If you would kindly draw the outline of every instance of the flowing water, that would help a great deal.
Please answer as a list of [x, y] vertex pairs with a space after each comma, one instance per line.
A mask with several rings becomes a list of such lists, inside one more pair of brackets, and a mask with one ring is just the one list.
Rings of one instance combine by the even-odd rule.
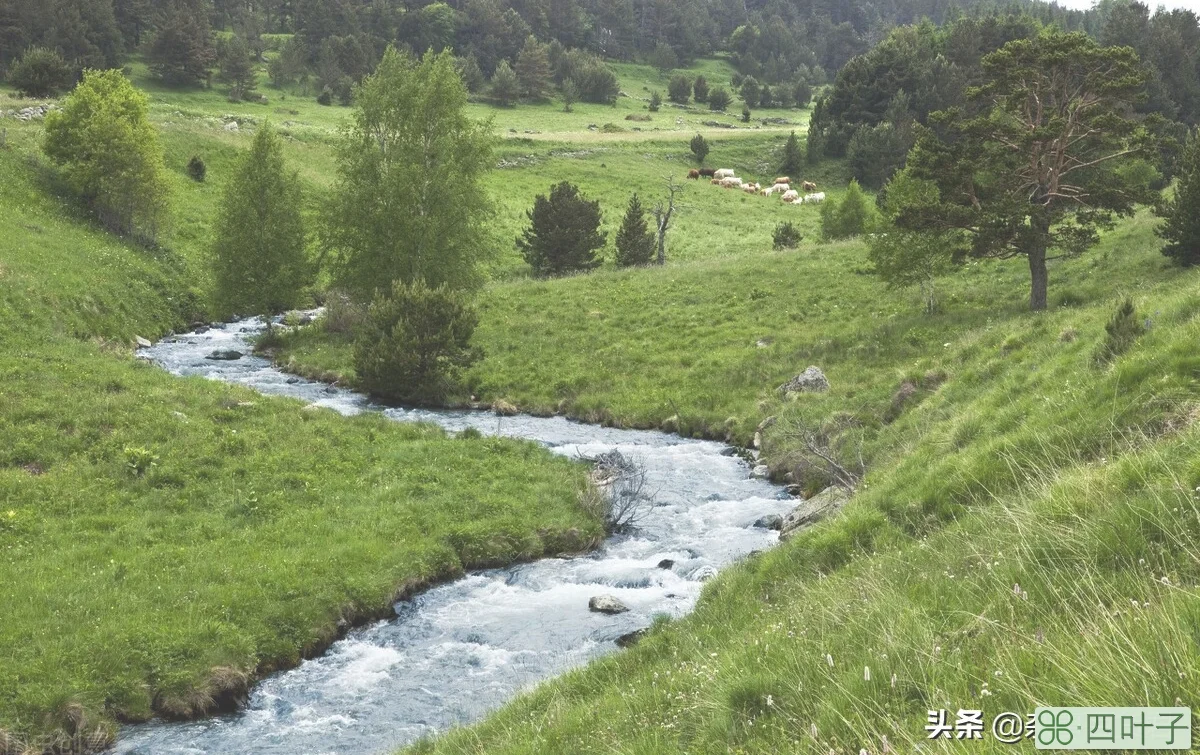
[[[186, 723], [153, 722], [124, 728], [113, 752], [125, 755], [199, 754], [360, 755], [383, 753], [428, 734], [480, 718], [532, 684], [615, 649], [614, 639], [650, 624], [656, 615], [680, 616], [691, 609], [706, 577], [729, 562], [776, 543], [778, 533], [752, 526], [762, 515], [787, 513], [795, 504], [780, 487], [751, 477], [750, 468], [725, 445], [655, 432], [605, 428], [556, 418], [504, 417], [481, 411], [437, 411], [380, 407], [357, 393], [290, 376], [251, 354], [247, 339], [263, 327], [255, 319], [167, 339], [139, 353], [176, 375], [197, 375], [244, 385], [268, 394], [290, 396], [347, 414], [376, 410], [395, 420], [433, 422], [452, 432], [472, 427], [483, 433], [536, 440], [562, 455], [591, 457], [614, 449], [643, 463], [655, 505], [630, 534], [612, 537], [594, 554], [568, 559], [549, 558], [515, 567], [477, 572], [396, 605], [398, 618], [355, 629], [320, 657], [266, 678], [254, 687], [247, 708], [235, 714]], [[632, 610], [613, 616], [589, 612], [588, 598], [602, 594], [614, 595]], [[231, 362], [207, 359], [215, 349], [234, 349], [247, 355]]]

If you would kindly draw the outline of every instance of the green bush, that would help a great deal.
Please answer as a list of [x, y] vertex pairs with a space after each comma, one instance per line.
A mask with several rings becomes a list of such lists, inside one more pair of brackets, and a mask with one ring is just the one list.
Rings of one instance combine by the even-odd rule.
[[651, 112], [658, 112], [662, 103], [662, 98], [660, 93], [655, 89], [651, 94], [648, 107]]
[[826, 202], [821, 210], [822, 235], [826, 241], [848, 238], [863, 234], [870, 228], [873, 218], [872, 209], [865, 194], [856, 180], [851, 180], [848, 188], [840, 203], [832, 200]]
[[791, 221], [778, 224], [773, 231], [773, 247], [775, 250], [796, 248], [799, 244], [803, 237]]
[[482, 355], [470, 345], [470, 340], [479, 319], [464, 294], [443, 287], [430, 288], [420, 279], [410, 285], [397, 281], [388, 293], [380, 293], [371, 304], [354, 344], [355, 369], [364, 389], [376, 396], [408, 402], [429, 403], [440, 401], [452, 390], [459, 374]]
[[1139, 322], [1135, 306], [1130, 298], [1126, 298], [1119, 306], [1105, 327], [1106, 335], [1105, 339], [1098, 349], [1096, 356], [1097, 363], [1106, 364], [1127, 351], [1144, 331], [1143, 325]]
[[25, 52], [20, 59], [13, 63], [8, 73], [8, 81], [23, 97], [51, 97], [70, 87], [73, 72], [58, 52], [47, 48], [33, 47]]
[[709, 92], [708, 103], [711, 111], [725, 111], [733, 98], [726, 89], [719, 87]]
[[710, 150], [710, 146], [705, 138], [702, 134], [698, 133], [690, 140], [690, 147], [691, 151], [701, 165], [703, 165], [705, 159]]
[[192, 179], [198, 182], [203, 182], [206, 177], [206, 164], [199, 156], [193, 155], [189, 160], [187, 167], [187, 173]]
[[688, 77], [682, 74], [677, 74], [670, 79], [668, 86], [668, 96], [671, 101], [680, 104], [687, 104], [691, 95], [692, 87], [692, 82]]

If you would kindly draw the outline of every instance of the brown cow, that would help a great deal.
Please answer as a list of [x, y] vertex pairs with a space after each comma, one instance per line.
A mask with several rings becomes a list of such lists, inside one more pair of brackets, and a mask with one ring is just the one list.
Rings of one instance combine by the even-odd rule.
[[710, 184], [714, 185], [718, 185], [722, 182], [721, 181], [715, 178], [711, 178], [713, 179], [710, 179]]
[[701, 177], [706, 177], [713, 178], [715, 175], [716, 169], [708, 168], [702, 168], [698, 170]]
[[690, 169], [687, 175], [687, 178], [693, 180], [698, 180], [700, 177], [700, 171], [696, 169]]
[[808, 181], [802, 182], [802, 187], [805, 192], [815, 192], [817, 187], [815, 183]]
[[774, 184], [790, 184], [791, 182], [790, 178], [786, 176], [783, 176], [774, 178]]

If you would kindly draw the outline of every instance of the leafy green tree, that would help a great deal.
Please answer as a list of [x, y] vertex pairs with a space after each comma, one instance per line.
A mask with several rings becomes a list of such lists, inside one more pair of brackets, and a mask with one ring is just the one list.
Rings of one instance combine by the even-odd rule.
[[491, 203], [480, 181], [491, 165], [491, 124], [477, 122], [466, 115], [467, 94], [449, 52], [425, 55], [420, 61], [389, 47], [375, 72], [356, 89], [354, 115], [337, 148], [337, 178], [326, 213], [327, 245], [334, 257], [334, 281], [359, 303], [370, 301], [378, 289], [389, 290], [394, 279], [410, 283], [421, 278], [432, 287], [446, 284], [455, 288], [476, 284], [482, 255], [489, 251], [484, 224], [491, 212]]
[[670, 44], [662, 40], [659, 40], [650, 55], [649, 62], [657, 69], [663, 72], [667, 72], [679, 66], [679, 60], [677, 54]]
[[564, 104], [564, 112], [572, 112], [573, 106], [579, 99], [579, 90], [573, 79], [567, 79], [562, 84], [561, 89], [561, 93]]
[[825, 241], [849, 238], [866, 232], [870, 227], [872, 219], [872, 209], [869, 201], [856, 180], [851, 180], [847, 190], [840, 202], [831, 200], [824, 203], [821, 210], [822, 232]]
[[217, 301], [225, 312], [268, 317], [294, 307], [307, 280], [308, 266], [305, 254], [306, 237], [302, 212], [303, 197], [298, 174], [285, 165], [282, 140], [268, 122], [257, 130], [249, 150], [239, 158], [223, 191], [214, 229], [212, 250]]
[[791, 90], [794, 107], [799, 108], [804, 108], [811, 102], [813, 94], [812, 88], [808, 81], [804, 79], [800, 79], [794, 85]]
[[707, 80], [703, 75], [699, 75], [696, 79], [693, 85], [693, 97], [697, 103], [705, 103], [708, 97], [709, 87]]
[[668, 88], [668, 98], [673, 102], [683, 105], [687, 104], [692, 91], [692, 84], [689, 78], [682, 74], [676, 74], [669, 79]]
[[649, 100], [648, 109], [652, 112], [657, 112], [661, 109], [662, 99], [661, 95], [657, 90], [653, 90]]
[[711, 111], [725, 111], [732, 100], [732, 98], [728, 91], [722, 87], [718, 87], [710, 91], [708, 98], [708, 104]]
[[599, 59], [593, 59], [580, 70], [579, 77], [575, 80], [580, 92], [580, 99], [589, 102], [603, 104], [611, 104], [615, 102], [620, 93], [619, 82], [614, 72]]
[[521, 87], [517, 76], [506, 60], [502, 60], [497, 67], [493, 75], [491, 83], [491, 93], [493, 98], [504, 107], [511, 107], [520, 97]]
[[783, 158], [779, 169], [786, 175], [796, 175], [800, 174], [804, 165], [804, 156], [800, 146], [800, 142], [794, 130], [789, 136], [784, 146]]
[[756, 105], [759, 101], [760, 93], [760, 86], [758, 81], [752, 76], [747, 76], [742, 82], [740, 86], [739, 93], [745, 103], [748, 105], [752, 103]]
[[539, 100], [544, 99], [551, 83], [551, 69], [546, 45], [539, 42], [532, 35], [527, 38], [524, 46], [518, 55], [514, 70], [520, 85], [523, 96], [531, 100]]
[[692, 153], [696, 158], [698, 163], [703, 165], [704, 161], [710, 150], [710, 145], [702, 134], [697, 133], [691, 140], [689, 145]]
[[774, 93], [769, 85], [764, 84], [759, 93], [759, 100], [756, 106], [763, 108], [771, 108], [775, 103], [775, 97]]
[[1046, 31], [1036, 38], [1013, 41], [982, 59], [986, 82], [969, 96], [977, 114], [969, 117], [956, 110], [941, 113], [934, 119], [942, 130], [921, 129], [908, 163], [915, 177], [933, 181], [938, 186], [942, 203], [935, 212], [900, 213], [896, 224], [911, 231], [968, 230], [971, 256], [1001, 258], [1026, 257], [1030, 271], [1030, 308], [1038, 311], [1047, 307], [1047, 260], [1050, 249], [1068, 256], [1081, 254], [1098, 240], [1099, 230], [1111, 226], [1113, 214], [1126, 215], [1151, 196], [1145, 171], [1130, 170], [1138, 155], [1154, 145], [1150, 134], [1131, 117], [1131, 104], [1138, 99], [1146, 75], [1131, 48], [1103, 48], [1086, 34]]
[[538, 276], [556, 276], [595, 269], [602, 262], [594, 253], [605, 244], [605, 234], [600, 232], [601, 214], [598, 201], [589, 201], [580, 194], [577, 186], [564, 181], [551, 187], [549, 196], [539, 194], [532, 209], [527, 212], [530, 225], [515, 242], [525, 260]]
[[620, 267], [647, 265], [653, 260], [656, 246], [656, 234], [648, 228], [645, 210], [636, 192], [631, 198], [616, 238], [616, 264]]
[[420, 403], [440, 402], [454, 387], [459, 374], [482, 355], [470, 346], [470, 339], [479, 320], [465, 293], [442, 286], [431, 288], [418, 278], [411, 283], [396, 281], [389, 290], [382, 290], [375, 297], [354, 342], [354, 362], [356, 372], [364, 388], [374, 395], [401, 401]]
[[153, 241], [167, 214], [170, 192], [156, 131], [148, 119], [148, 97], [131, 84], [119, 70], [97, 71], [87, 70], [80, 83], [63, 102], [61, 109], [46, 116], [43, 149], [50, 160], [60, 167], [67, 184], [87, 202], [104, 225], [115, 232]]
[[175, 0], [168, 8], [149, 46], [147, 57], [152, 72], [167, 84], [175, 86], [190, 86], [205, 82], [216, 59], [212, 33], [207, 16], [202, 8], [183, 0]]
[[952, 266], [952, 251], [959, 246], [959, 231], [919, 233], [897, 228], [893, 220], [902, 213], [936, 210], [940, 202], [939, 190], [933, 182], [914, 178], [908, 171], [900, 171], [888, 182], [883, 205], [883, 220], [870, 242], [869, 255], [875, 273], [891, 288], [899, 289], [916, 287], [920, 289], [926, 313], [934, 313], [938, 307], [935, 283], [937, 278], [949, 272]]
[[34, 47], [25, 51], [21, 58], [12, 65], [7, 76], [8, 81], [22, 96], [36, 98], [51, 97], [68, 88], [72, 80], [72, 72], [70, 67], [56, 51], [39, 47]]
[[1193, 132], [1188, 140], [1180, 162], [1174, 196], [1166, 202], [1164, 214], [1167, 221], [1156, 231], [1158, 235], [1168, 243], [1161, 250], [1165, 256], [1183, 265], [1189, 266], [1200, 263], [1200, 133]]
[[234, 36], [220, 47], [218, 58], [219, 73], [221, 80], [229, 84], [231, 98], [237, 100], [242, 99], [254, 90], [257, 84], [257, 74], [251, 59], [250, 47], [242, 37]]

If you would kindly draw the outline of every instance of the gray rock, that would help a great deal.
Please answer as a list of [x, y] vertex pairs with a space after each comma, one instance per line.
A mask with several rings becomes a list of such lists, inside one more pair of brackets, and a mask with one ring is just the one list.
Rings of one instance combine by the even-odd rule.
[[800, 504], [783, 518], [780, 534], [780, 539], [788, 539], [799, 531], [840, 510], [849, 499], [849, 493], [843, 488], [836, 486], [831, 486]]
[[777, 514], [770, 514], [762, 517], [755, 521], [754, 527], [779, 531], [783, 525], [783, 517]]
[[764, 464], [760, 464], [753, 467], [750, 477], [760, 479], [767, 479], [770, 475], [770, 471], [768, 466]]
[[243, 354], [238, 351], [230, 349], [217, 349], [206, 356], [206, 359], [222, 361], [233, 361], [242, 358]]
[[671, 559], [663, 559], [657, 564], [657, 568], [665, 570], [669, 570], [673, 568], [675, 561]]
[[224, 129], [228, 132], [239, 132], [239, 124], [235, 121], [231, 121], [225, 124]]
[[642, 628], [622, 635], [615, 640], [615, 644], [619, 647], [623, 648], [627, 648], [637, 644], [643, 636], [647, 633], [648, 629]]
[[286, 384], [292, 385], [300, 383], [300, 379], [296, 377], [291, 377], [286, 379]]
[[152, 342], [140, 336], [135, 336], [135, 341], [138, 348], [148, 348], [152, 346]]
[[806, 392], [823, 392], [829, 390], [830, 384], [823, 372], [817, 366], [810, 366], [801, 373], [779, 387], [779, 392], [784, 394]]
[[601, 595], [590, 598], [588, 606], [590, 611], [612, 615], [626, 612], [631, 610], [616, 598], [610, 595]]

